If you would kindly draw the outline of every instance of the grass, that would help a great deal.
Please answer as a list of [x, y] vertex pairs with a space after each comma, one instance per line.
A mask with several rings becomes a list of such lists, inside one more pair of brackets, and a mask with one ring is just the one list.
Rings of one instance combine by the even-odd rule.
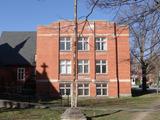
[[[117, 109], [116, 111], [116, 108], [127, 108], [131, 109], [136, 108], [134, 109], [141, 108], [150, 108], [150, 105], [155, 101], [159, 99], [160, 99], [160, 96], [153, 94], [149, 94], [151, 95], [146, 95], [139, 97], [131, 97], [116, 99], [118, 98], [110, 98], [112, 99], [107, 98], [87, 99], [88, 98], [79, 99], [79, 106], [83, 107], [82, 113], [83, 112], [88, 118], [88, 120], [132, 120], [133, 117], [137, 115], [138, 112], [128, 111], [124, 111], [120, 109], [119, 110]], [[58, 108], [60, 109], [55, 109], [54, 106], [55, 103], [61, 103], [61, 101], [50, 101], [48, 104], [54, 108], [38, 109], [33, 109], [35, 108], [29, 109], [0, 109], [0, 120], [60, 120], [60, 116], [64, 111], [64, 109]], [[159, 111], [157, 111], [150, 114], [152, 115], [146, 118], [148, 119], [145, 120], [160, 120], [160, 116]], [[66, 101], [68, 100], [64, 100], [63, 103], [64, 106], [68, 104]], [[48, 102], [44, 103], [47, 104], [47, 103]]]

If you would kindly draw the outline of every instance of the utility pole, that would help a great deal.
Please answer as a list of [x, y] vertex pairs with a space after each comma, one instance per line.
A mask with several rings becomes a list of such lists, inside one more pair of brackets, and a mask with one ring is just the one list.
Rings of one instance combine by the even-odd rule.
[[78, 77], [77, 76], [77, 48], [78, 34], [78, 27], [77, 20], [78, 22], [77, 15], [77, 0], [74, 0], [74, 34], [73, 49], [73, 70], [74, 74], [73, 72], [74, 75], [72, 85], [72, 90], [71, 103], [71, 107], [77, 107], [77, 83], [76, 85], [77, 81], [76, 83]]
[[73, 66], [72, 71], [73, 69], [73, 75], [72, 88], [71, 93], [72, 91], [71, 98], [71, 108], [69, 108], [62, 114], [61, 119], [62, 120], [87, 120], [87, 118], [85, 116], [80, 110], [77, 106], [77, 83], [78, 77], [76, 76], [78, 76], [77, 72], [78, 74], [77, 70], [78, 71], [77, 67], [77, 63], [78, 59], [77, 61], [78, 56], [77, 58], [78, 54], [77, 46], [78, 40], [78, 26], [77, 11], [77, 0], [74, 0], [74, 33], [73, 48], [72, 46], [73, 50]]

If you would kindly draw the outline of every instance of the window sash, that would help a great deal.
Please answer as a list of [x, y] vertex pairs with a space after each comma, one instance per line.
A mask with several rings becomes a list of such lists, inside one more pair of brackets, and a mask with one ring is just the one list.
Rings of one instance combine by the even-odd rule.
[[89, 61], [87, 60], [78, 60], [78, 73], [83, 73], [81, 74], [88, 73], [89, 73]]
[[89, 50], [88, 38], [86, 37], [80, 37], [78, 40], [78, 50], [87, 51]]
[[63, 51], [70, 51], [71, 49], [71, 41], [69, 37], [64, 37], [60, 38], [60, 50]]
[[83, 83], [85, 84], [78, 84], [78, 95], [83, 96], [88, 96], [89, 94], [89, 84], [87, 83]]
[[107, 62], [104, 60], [96, 60], [96, 73], [107, 73]]
[[17, 80], [25, 80], [25, 68], [17, 68]]
[[102, 37], [98, 37], [97, 39], [96, 37], [96, 50], [99, 51], [105, 51], [106, 49], [106, 39]]
[[107, 83], [97, 83], [96, 86], [96, 92], [97, 96], [100, 96], [107, 95]]
[[69, 83], [60, 83], [59, 87], [60, 85], [59, 89], [61, 90], [59, 90], [61, 95], [67, 96], [65, 95], [71, 95], [71, 84]]
[[61, 60], [60, 63], [60, 74], [71, 74], [71, 61], [67, 60]]

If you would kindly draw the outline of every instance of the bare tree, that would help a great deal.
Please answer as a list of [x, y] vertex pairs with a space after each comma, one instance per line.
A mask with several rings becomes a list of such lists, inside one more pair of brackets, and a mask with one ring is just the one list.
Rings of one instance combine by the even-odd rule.
[[130, 15], [130, 16], [125, 18], [121, 21], [118, 22], [121, 23], [127, 23], [129, 24], [139, 21], [139, 19], [143, 18], [155, 13], [156, 12], [160, 12], [160, 0], [99, 0], [97, 4], [96, 2], [98, 1], [94, 0], [87, 0], [90, 6], [92, 6], [96, 4], [96, 8], [97, 6], [98, 8], [108, 10], [110, 12], [111, 10], [115, 11], [117, 8], [118, 10], [117, 12], [116, 15], [118, 15], [117, 13], [120, 13], [119, 11], [124, 10], [122, 11], [127, 10], [128, 12], [128, 8], [132, 5], [136, 4], [137, 5], [141, 8], [144, 8], [140, 10], [142, 11], [137, 12], [136, 16], [137, 16], [135, 20], [134, 18], [135, 16], [134, 15]]
[[[141, 69], [142, 81], [142, 88], [145, 93], [146, 89], [147, 75], [156, 70], [156, 66], [155, 61], [157, 61], [159, 55], [160, 41], [159, 36], [160, 38], [160, 18], [159, 13], [156, 12], [151, 14], [147, 16], [141, 17], [141, 20], [137, 14], [141, 11], [145, 11], [143, 10], [147, 8], [145, 7], [141, 7], [137, 4], [136, 4], [129, 6], [129, 12], [125, 12], [125, 16], [124, 13], [121, 17], [122, 21], [124, 18], [128, 18], [129, 20], [130, 15], [134, 16], [133, 20], [134, 19], [137, 20], [137, 21], [131, 24], [129, 24], [130, 32], [131, 36], [130, 41], [131, 39], [131, 54], [136, 58], [139, 63]], [[122, 17], [123, 16], [125, 17]]]
[[[160, 38], [159, 40], [160, 34], [160, 0], [99, 0], [97, 4], [96, 2], [96, 7], [106, 10], [111, 11], [115, 11], [115, 21], [120, 24], [125, 24], [129, 25], [130, 30], [131, 50], [131, 54], [132, 54], [134, 58], [136, 58], [140, 66], [140, 69], [142, 77], [142, 88], [145, 93], [146, 89], [147, 75], [154, 71], [157, 71], [157, 66], [156, 68], [157, 62], [155, 65], [155, 60], [156, 62], [159, 57]], [[95, 0], [88, 0], [91, 6], [95, 5]], [[114, 10], [119, 9], [116, 11]]]

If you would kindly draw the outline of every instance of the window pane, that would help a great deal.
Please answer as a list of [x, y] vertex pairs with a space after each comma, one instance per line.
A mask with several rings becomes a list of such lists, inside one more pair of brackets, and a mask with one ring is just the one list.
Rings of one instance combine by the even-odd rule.
[[98, 65], [96, 65], [96, 73], [100, 73], [100, 66]]
[[90, 90], [86, 89], [85, 88], [84, 95], [89, 95], [89, 91]]
[[65, 95], [64, 89], [60, 89], [60, 93], [61, 95]]
[[67, 74], [71, 74], [71, 66], [67, 66]]
[[100, 43], [98, 42], [96, 42], [96, 50], [100, 50]]
[[100, 60], [96, 60], [96, 64], [100, 64]]
[[106, 73], [106, 65], [103, 65], [102, 68], [102, 73]]
[[60, 84], [60, 87], [64, 87], [64, 84]]
[[70, 42], [67, 42], [66, 45], [66, 50], [70, 50]]
[[70, 95], [70, 89], [66, 89], [66, 95]]
[[106, 87], [107, 85], [106, 84], [102, 84], [102, 87]]
[[96, 84], [96, 87], [101, 87], [101, 84]]
[[83, 90], [82, 89], [78, 89], [78, 95], [83, 95]]
[[85, 65], [84, 68], [84, 73], [88, 73], [88, 65]]
[[90, 85], [88, 84], [84, 84], [84, 87], [88, 87]]
[[63, 73], [67, 73], [66, 72], [65, 66], [60, 66], [60, 73], [65, 74]]
[[82, 42], [78, 42], [78, 50], [83, 50], [82, 47]]
[[103, 95], [107, 95], [107, 93], [106, 89], [103, 89]]
[[88, 50], [88, 42], [85, 42], [84, 45], [84, 50]]
[[65, 60], [61, 60], [60, 63], [61, 65], [65, 65], [66, 63], [66, 61]]
[[82, 64], [82, 61], [84, 60], [80, 60], [79, 59], [78, 64]]
[[102, 44], [102, 50], [106, 50], [105, 43], [104, 41]]
[[60, 50], [65, 50], [65, 43], [64, 42], [60, 42]]
[[70, 87], [70, 84], [66, 84], [66, 87]]
[[104, 60], [101, 61], [103, 62], [101, 63], [106, 64], [106, 61]]
[[96, 38], [96, 41], [100, 41], [100, 38]]
[[82, 65], [78, 65], [78, 73], [83, 73]]
[[78, 87], [82, 87], [83, 85], [82, 84], [78, 84]]
[[97, 95], [101, 95], [101, 89], [97, 89], [96, 92]]

